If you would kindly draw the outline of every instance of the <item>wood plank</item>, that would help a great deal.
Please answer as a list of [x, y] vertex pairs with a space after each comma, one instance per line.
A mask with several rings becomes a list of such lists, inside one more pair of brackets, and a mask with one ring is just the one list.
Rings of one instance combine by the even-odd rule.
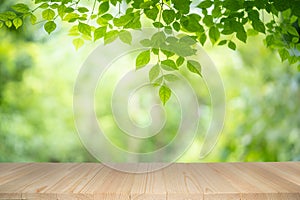
[[96, 199], [147, 200], [183, 199], [198, 200], [224, 200], [228, 199], [237, 200], [278, 200], [283, 199], [300, 200], [300, 166], [299, 162], [286, 162], [284, 163], [196, 163], [191, 164], [177, 163], [153, 172], [153, 170], [166, 165], [161, 163], [116, 164], [118, 168], [129, 169], [139, 171], [150, 171], [146, 173], [129, 173], [121, 172], [103, 165], [95, 163], [65, 163], [61, 164], [47, 163], [6, 163], [0, 164], [0, 199], [61, 199], [65, 200], [82, 199], [92, 200]]

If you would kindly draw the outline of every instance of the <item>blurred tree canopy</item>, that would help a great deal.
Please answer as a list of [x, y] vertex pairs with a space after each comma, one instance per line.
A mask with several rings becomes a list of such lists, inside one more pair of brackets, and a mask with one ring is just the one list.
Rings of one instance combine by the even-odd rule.
[[[218, 66], [226, 88], [227, 114], [224, 131], [216, 147], [204, 161], [279, 161], [300, 160], [300, 103], [300, 74], [290, 63], [298, 62], [299, 56], [291, 53], [298, 53], [299, 39], [291, 25], [297, 30], [296, 22], [299, 14], [297, 10], [299, 1], [277, 1], [256, 1], [248, 10], [243, 8], [236, 10], [230, 6], [221, 11], [227, 19], [233, 19], [249, 28], [247, 32], [247, 45], [243, 43], [243, 37], [235, 31], [228, 36], [222, 33], [225, 25], [218, 25], [223, 21], [217, 21], [210, 11], [219, 8], [212, 3], [221, 1], [205, 1], [196, 5], [203, 11], [207, 9], [207, 14], [201, 17], [199, 24], [207, 28], [206, 34], [217, 44], [226, 44], [234, 49], [233, 43], [238, 46], [237, 51], [231, 51], [223, 47], [208, 48], [211, 55]], [[66, 45], [62, 48], [57, 48], [57, 43], [64, 43], [66, 39], [58, 30], [47, 40], [41, 31], [49, 21], [59, 22], [57, 18], [49, 19], [35, 26], [26, 25], [35, 18], [30, 15], [22, 19], [22, 26], [16, 30], [12, 17], [12, 25], [5, 23], [0, 32], [0, 161], [4, 162], [13, 161], [55, 161], [63, 162], [70, 161], [96, 161], [85, 150], [80, 143], [73, 120], [72, 105], [72, 96], [74, 80], [81, 60], [77, 57], [78, 53], [70, 51], [70, 46]], [[63, 5], [71, 9], [63, 11], [63, 20], [69, 15], [77, 16], [66, 21], [75, 24], [73, 30], [77, 41], [93, 39], [96, 30], [100, 31], [104, 24], [109, 27], [101, 38], [110, 39], [106, 34], [114, 28], [109, 28], [110, 24], [116, 26], [118, 20], [111, 19], [105, 22], [104, 15], [108, 14], [101, 2], [95, 1], [98, 6], [95, 20], [101, 22], [98, 27], [91, 27], [91, 38], [87, 37], [86, 27], [79, 30], [78, 23], [84, 23], [85, 6], [73, 8], [72, 2], [66, 1], [36, 1], [40, 9], [41, 16], [44, 10], [50, 9], [58, 15], [58, 7], [54, 4]], [[243, 24], [244, 16], [250, 17], [249, 13], [257, 17], [257, 11], [268, 9], [268, 5], [276, 19], [273, 23], [264, 25], [267, 36], [249, 37], [263, 29], [260, 23], [249, 19], [250, 24]], [[187, 21], [174, 18], [172, 22], [172, 28], [176, 28], [175, 22], [179, 23], [182, 29], [187, 28], [186, 24], [194, 19], [192, 13], [182, 13], [188, 8], [180, 5], [180, 1], [174, 1], [174, 6], [167, 9], [176, 11], [187, 17]], [[179, 161], [199, 161], [198, 156], [203, 138], [199, 135], [190, 149], [183, 156]], [[206, 113], [201, 126], [205, 127], [210, 115], [210, 100], [205, 89], [201, 90], [197, 94]], [[170, 140], [174, 135], [170, 134], [163, 137], [161, 141], [151, 141], [142, 146], [135, 147], [137, 151], [149, 152], [162, 142]], [[110, 139], [122, 147], [130, 146], [130, 142], [120, 138], [117, 127], [110, 127]], [[142, 3], [130, 4], [137, 1], [131, 1], [127, 3], [135, 7], [133, 11], [148, 11], [147, 17], [151, 19], [155, 5], [149, 3], [149, 7], [143, 7]], [[278, 49], [282, 60], [290, 60], [282, 63], [276, 53], [265, 48], [260, 42], [263, 37], [267, 46], [273, 46]], [[0, 2], [0, 12], [6, 12], [11, 7], [11, 1], [6, 0]], [[165, 13], [165, 21], [155, 25], [168, 30], [168, 18]], [[196, 36], [200, 43], [203, 39], [203, 34], [197, 35], [197, 32], [187, 31], [187, 35]], [[177, 124], [171, 124], [168, 129], [168, 133], [176, 133]], [[199, 86], [199, 80], [191, 76], [191, 80], [195, 86]], [[178, 114], [170, 109], [173, 119], [179, 118]], [[117, 6], [119, 1], [103, 1]], [[209, 33], [216, 31], [217, 27], [221, 35]], [[276, 44], [283, 38], [287, 43]], [[224, 1], [234, 3], [251, 1]], [[108, 84], [105, 93], [112, 89]], [[214, 25], [207, 16], [212, 16]], [[126, 12], [118, 16], [119, 21]], [[104, 105], [109, 103], [102, 98]], [[170, 6], [172, 1], [164, 2]], [[221, 37], [225, 37], [226, 43], [222, 41]], [[262, 16], [258, 12], [260, 22]], [[21, 15], [17, 10], [17, 16]], [[153, 22], [157, 22], [158, 16]], [[246, 14], [241, 17], [241, 13]]]

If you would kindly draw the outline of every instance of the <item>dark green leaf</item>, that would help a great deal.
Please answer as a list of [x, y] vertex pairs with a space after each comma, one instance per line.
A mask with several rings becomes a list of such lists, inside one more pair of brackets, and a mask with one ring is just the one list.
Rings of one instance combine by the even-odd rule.
[[242, 30], [237, 31], [236, 36], [239, 40], [246, 43], [247, 39], [247, 34], [244, 29]]
[[150, 62], [150, 50], [147, 50], [142, 52], [137, 56], [136, 61], [136, 69], [139, 69], [145, 66], [146, 65]]
[[227, 44], [227, 40], [223, 40], [219, 42], [218, 45], [221, 46]]
[[212, 43], [213, 44], [214, 44], [218, 41], [220, 37], [220, 33], [218, 29], [219, 28], [217, 28], [214, 26], [210, 28], [209, 31], [209, 36]]
[[296, 28], [292, 26], [287, 26], [286, 28], [287, 32], [291, 34], [291, 35], [298, 36], [299, 36], [299, 34]]
[[48, 21], [48, 22], [44, 24], [44, 28], [47, 33], [49, 34], [55, 30], [57, 26], [55, 22], [53, 21]]
[[172, 26], [173, 26], [174, 30], [178, 32], [179, 30], [180, 32], [180, 24], [178, 22], [174, 22]]
[[98, 14], [100, 15], [106, 13], [109, 9], [109, 2], [105, 2], [101, 3], [98, 10]]
[[213, 2], [209, 0], [205, 0], [201, 2], [197, 7], [203, 9], [205, 9], [210, 8], [213, 4]]
[[236, 50], [236, 44], [234, 42], [230, 41], [229, 40], [228, 46], [230, 49], [235, 50]]
[[159, 90], [159, 95], [161, 100], [163, 104], [164, 106], [169, 99], [170, 99], [171, 95], [171, 91], [166, 85], [162, 85]]
[[281, 49], [278, 51], [281, 58], [282, 62], [286, 60], [290, 57], [290, 53], [288, 51], [288, 49], [287, 51], [284, 47], [283, 49]]
[[199, 75], [202, 76], [201, 73], [201, 66], [199, 62], [192, 60], [188, 60], [187, 63], [187, 67], [189, 70], [190, 71]]
[[150, 19], [154, 20], [155, 21], [159, 12], [158, 8], [155, 6], [151, 9], [145, 9], [144, 12], [146, 16]]
[[191, 2], [190, 0], [172, 0], [173, 3], [175, 8], [176, 9], [182, 13], [183, 14], [188, 14], [190, 10], [190, 6]]
[[264, 23], [259, 20], [254, 20], [256, 21], [252, 21], [252, 25], [254, 30], [259, 31], [257, 32], [265, 33], [265, 27]]
[[211, 15], [206, 15], [203, 19], [203, 23], [208, 27], [210, 27], [214, 25], [213, 18]]
[[160, 22], [154, 22], [153, 25], [155, 28], [161, 28], [165, 26]]
[[163, 19], [166, 24], [169, 24], [173, 22], [175, 18], [175, 14], [174, 10], [164, 10], [162, 14]]

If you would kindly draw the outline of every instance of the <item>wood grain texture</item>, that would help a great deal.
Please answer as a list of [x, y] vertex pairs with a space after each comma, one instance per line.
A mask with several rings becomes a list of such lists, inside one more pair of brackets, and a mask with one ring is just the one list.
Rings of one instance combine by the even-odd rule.
[[117, 171], [101, 164], [91, 163], [20, 163], [4, 163], [0, 164], [0, 199], [57, 199], [68, 200], [79, 199], [85, 200], [104, 199], [108, 200], [112, 199], [129, 200], [184, 200], [237, 200], [300, 200], [300, 162], [282, 162], [280, 163], [196, 163], [187, 164], [179, 163], [170, 165], [160, 170], [150, 172], [152, 169], [156, 169], [159, 163], [151, 163], [121, 164], [124, 168], [143, 169], [150, 171], [147, 173], [139, 174], [133, 174]]

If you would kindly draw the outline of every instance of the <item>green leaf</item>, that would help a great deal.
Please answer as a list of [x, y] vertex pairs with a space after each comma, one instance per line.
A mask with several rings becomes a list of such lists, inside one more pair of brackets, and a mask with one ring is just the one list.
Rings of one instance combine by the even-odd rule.
[[163, 104], [164, 106], [169, 99], [170, 99], [171, 95], [171, 91], [166, 85], [162, 85], [159, 90], [159, 95], [161, 100]]
[[150, 50], [147, 50], [142, 52], [137, 56], [136, 61], [136, 69], [139, 69], [145, 66], [146, 65], [150, 62]]
[[125, 26], [129, 23], [134, 19], [134, 15], [132, 13], [124, 15], [119, 18], [114, 18], [113, 21], [114, 25], [118, 27], [120, 27]]
[[145, 9], [144, 12], [145, 14], [148, 18], [153, 20], [154, 21], [155, 21], [159, 12], [158, 8], [155, 6], [151, 9]]
[[174, 22], [172, 25], [175, 31], [178, 31], [176, 32], [180, 31], [181, 26], [180, 25], [178, 22]]
[[221, 46], [227, 44], [227, 40], [223, 40], [219, 42], [218, 45]]
[[49, 21], [45, 23], [44, 26], [45, 31], [49, 34], [55, 30], [57, 26], [55, 22], [53, 21]]
[[11, 21], [10, 20], [6, 20], [8, 21], [5, 21], [5, 25], [9, 28], [13, 25]]
[[208, 27], [212, 27], [214, 25], [213, 18], [211, 15], [206, 15], [203, 19], [203, 23]]
[[234, 42], [230, 41], [229, 40], [228, 46], [230, 49], [235, 50], [236, 50], [236, 44]]
[[114, 30], [107, 32], [104, 36], [104, 43], [105, 45], [111, 43], [117, 39], [119, 34], [119, 31], [115, 30]]
[[37, 17], [35, 15], [31, 14], [30, 17], [30, 21], [33, 26], [36, 22], [37, 20]]
[[176, 61], [176, 65], [179, 67], [184, 63], [185, 59], [186, 58], [179, 56], [181, 57], [178, 57]]
[[0, 30], [4, 25], [4, 24], [1, 20], [0, 23]]
[[21, 25], [22, 27], [23, 22], [21, 18], [15, 18], [13, 21], [13, 23], [16, 29], [18, 29]]
[[54, 11], [50, 9], [47, 9], [42, 12], [42, 16], [45, 20], [49, 20], [49, 21], [53, 19], [55, 16], [55, 12]]
[[80, 38], [77, 38], [73, 40], [73, 45], [75, 46], [76, 50], [77, 50], [84, 45], [84, 40]]
[[17, 12], [22, 13], [26, 13], [30, 10], [28, 6], [27, 5], [22, 3], [18, 3], [18, 4], [13, 5], [11, 8]]
[[145, 47], [151, 47], [152, 43], [151, 44], [151, 40], [147, 39], [143, 39], [145, 40], [141, 40], [140, 43]]
[[166, 37], [164, 33], [164, 32], [161, 31], [156, 33], [151, 37], [151, 42], [153, 47], [155, 48], [159, 48], [164, 42], [165, 44]]
[[170, 82], [175, 81], [177, 81], [179, 78], [173, 74], [166, 74], [165, 76], [164, 74], [164, 79]]
[[88, 9], [84, 7], [80, 7], [76, 9], [81, 13], [84, 13], [89, 12], [89, 9]]
[[242, 30], [237, 31], [236, 36], [239, 40], [245, 43], [246, 43], [247, 39], [247, 34], [244, 29]]
[[191, 2], [190, 0], [172, 0], [173, 4], [174, 4], [174, 8], [181, 12], [183, 14], [188, 14], [190, 10], [190, 6]]
[[201, 69], [202, 71], [200, 63], [196, 61], [192, 60], [188, 60], [187, 63], [187, 67], [189, 70], [190, 71], [199, 75], [202, 76], [201, 73]]
[[259, 31], [257, 32], [265, 33], [265, 27], [264, 23], [259, 20], [254, 20], [256, 21], [252, 21], [252, 25], [254, 30]]
[[286, 60], [290, 57], [290, 54], [287, 49], [283, 48], [284, 49], [281, 49], [278, 51], [281, 58], [282, 62]]
[[286, 28], [287, 32], [291, 34], [291, 35], [298, 36], [299, 36], [299, 34], [296, 28], [292, 26], [287, 26]]
[[297, 68], [300, 73], [300, 63], [297, 67]]
[[173, 60], [172, 60], [169, 59], [165, 60], [161, 62], [161, 67], [166, 70], [169, 71], [178, 70], [178, 68], [176, 64]]
[[100, 15], [106, 13], [109, 9], [109, 2], [105, 2], [101, 3], [98, 10], [98, 14]]
[[202, 1], [197, 7], [202, 9], [206, 9], [211, 7], [213, 4], [213, 2], [209, 0], [204, 0], [206, 1]]
[[85, 35], [90, 36], [91, 36], [91, 27], [87, 24], [79, 22], [78, 27], [79, 32]]
[[132, 40], [132, 36], [130, 32], [125, 30], [121, 30], [119, 36], [120, 40], [125, 43], [131, 45]]
[[152, 82], [157, 78], [160, 73], [160, 66], [157, 64], [155, 65], [150, 69], [149, 74], [149, 78], [150, 82]]
[[175, 17], [175, 11], [173, 10], [164, 10], [162, 14], [162, 17], [165, 23], [168, 24], [172, 23], [174, 21]]
[[155, 28], [161, 28], [165, 26], [160, 22], [154, 22], [153, 25]]
[[153, 86], [160, 86], [163, 82], [164, 78], [163, 80], [163, 76], [162, 76], [158, 78], [154, 81], [153, 82]]
[[219, 28], [217, 28], [214, 26], [210, 28], [209, 31], [209, 36], [212, 43], [213, 44], [214, 44], [218, 41], [220, 37], [220, 33], [218, 29]]
[[101, 38], [104, 37], [104, 36], [106, 32], [106, 27], [101, 27], [97, 28], [94, 32], [94, 41], [96, 41]]

